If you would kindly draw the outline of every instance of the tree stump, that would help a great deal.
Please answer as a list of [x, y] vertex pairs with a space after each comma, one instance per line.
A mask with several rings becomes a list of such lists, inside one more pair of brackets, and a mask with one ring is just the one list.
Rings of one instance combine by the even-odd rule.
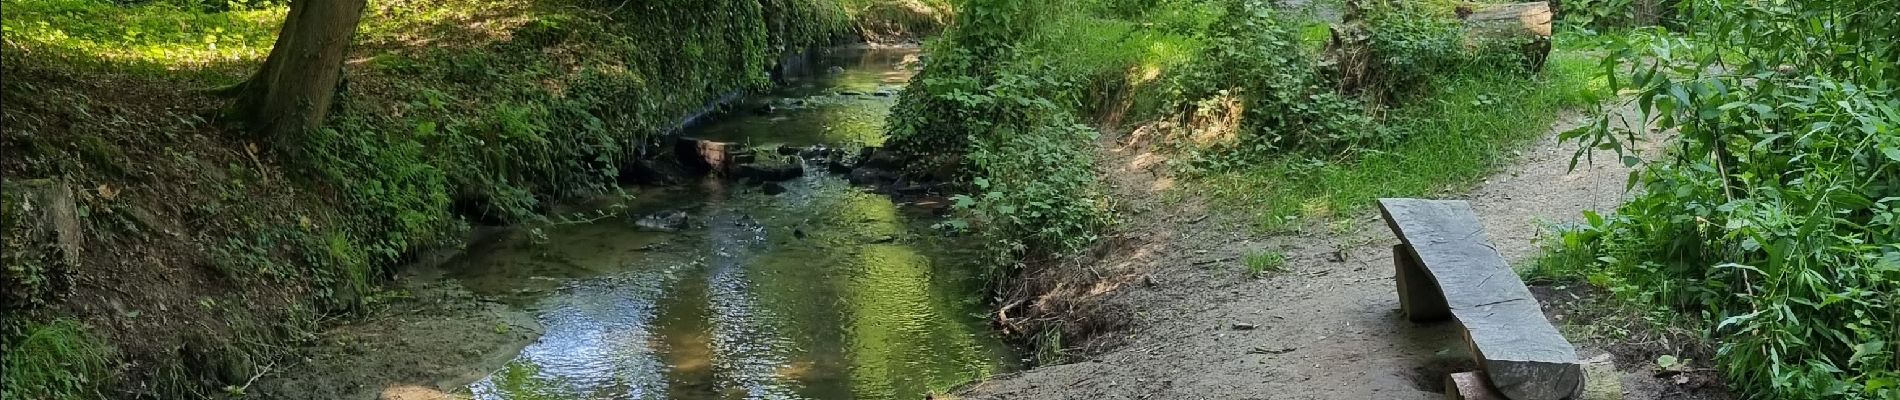
[[84, 240], [83, 227], [72, 191], [66, 183], [52, 179], [9, 179], [0, 188], [0, 226], [4, 227], [3, 247], [0, 258], [4, 258], [5, 268], [0, 271], [0, 302], [9, 307], [16, 307], [55, 296], [70, 286], [69, 274], [80, 264]]

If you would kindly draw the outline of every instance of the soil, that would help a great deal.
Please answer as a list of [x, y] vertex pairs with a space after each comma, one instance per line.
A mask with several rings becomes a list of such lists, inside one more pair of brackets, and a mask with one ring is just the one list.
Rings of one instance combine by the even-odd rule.
[[[49, 284], [37, 285], [10, 275], [0, 281], [0, 291], [35, 295], [21, 304], [7, 304], [5, 323], [69, 318], [119, 355], [115, 384], [100, 389], [112, 397], [182, 398], [248, 379], [259, 361], [283, 353], [275, 343], [291, 342], [312, 324], [312, 316], [326, 311], [316, 304], [312, 281], [281, 264], [258, 265], [233, 254], [276, 260], [300, 259], [305, 255], [280, 247], [253, 246], [254, 239], [284, 232], [316, 231], [335, 226], [334, 208], [322, 194], [302, 190], [267, 145], [229, 134], [209, 116], [225, 101], [188, 88], [196, 83], [152, 80], [135, 76], [74, 72], [7, 47], [4, 52], [7, 80], [0, 88], [0, 119], [6, 127], [0, 143], [0, 176], [8, 187], [37, 178], [50, 178], [71, 192], [79, 211], [84, 247], [74, 262], [46, 265], [42, 273]], [[232, 249], [260, 249], [264, 254], [239, 253]]]
[[410, 294], [366, 318], [324, 331], [318, 344], [309, 347], [302, 358], [283, 365], [283, 373], [267, 374], [250, 393], [266, 399], [318, 398], [408, 400], [465, 398], [465, 387], [499, 369], [544, 331], [539, 322], [529, 313], [518, 308], [483, 300], [471, 294], [458, 283], [441, 277], [442, 271], [433, 267], [417, 267], [405, 273], [398, 290]]
[[[1001, 377], [965, 388], [959, 397], [978, 399], [1066, 398], [1087, 399], [1441, 399], [1444, 374], [1474, 369], [1454, 324], [1416, 325], [1399, 316], [1390, 246], [1397, 242], [1373, 210], [1331, 223], [1335, 229], [1312, 227], [1299, 234], [1264, 236], [1253, 232], [1240, 216], [1226, 213], [1191, 195], [1182, 200], [1162, 164], [1163, 156], [1148, 147], [1150, 132], [1141, 129], [1104, 141], [1103, 168], [1125, 210], [1123, 231], [1094, 257], [1033, 272], [1030, 279], [1060, 280], [1052, 270], [1087, 270], [1089, 278], [1071, 278], [1056, 287], [1082, 287], [1034, 303], [1054, 303], [1114, 321], [1083, 324], [1109, 327], [1081, 343], [1065, 343], [1081, 359]], [[1608, 213], [1624, 198], [1629, 168], [1602, 160], [1567, 169], [1576, 144], [1557, 142], [1556, 134], [1586, 121], [1585, 116], [1567, 116], [1545, 136], [1522, 150], [1516, 160], [1465, 194], [1448, 196], [1471, 201], [1501, 253], [1516, 266], [1532, 261], [1550, 224], [1578, 220], [1585, 209]], [[1627, 343], [1594, 334], [1589, 324], [1627, 320], [1562, 317], [1578, 310], [1604, 310], [1595, 294], [1538, 287], [1537, 293], [1564, 298], [1546, 309], [1587, 360], [1615, 361], [1626, 399], [1726, 399], [1722, 386], [1709, 370], [1655, 371], [1655, 356], [1683, 349]], [[1247, 277], [1243, 256], [1269, 250], [1284, 253], [1286, 270], [1259, 278]]]

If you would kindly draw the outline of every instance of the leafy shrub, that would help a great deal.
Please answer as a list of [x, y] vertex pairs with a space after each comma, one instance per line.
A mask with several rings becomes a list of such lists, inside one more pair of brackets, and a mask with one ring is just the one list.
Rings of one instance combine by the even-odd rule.
[[302, 148], [308, 161], [325, 182], [337, 182], [344, 205], [354, 214], [351, 226], [361, 230], [352, 236], [365, 240], [360, 245], [381, 262], [394, 262], [400, 256], [423, 245], [454, 236], [454, 220], [445, 212], [449, 209], [448, 182], [443, 172], [428, 163], [422, 146], [405, 134], [383, 134], [365, 130], [347, 120], [340, 124], [342, 129], [326, 128], [308, 135]]
[[1060, 42], [1071, 36], [1054, 32], [1093, 24], [1075, 19], [1093, 17], [1063, 9], [1078, 3], [981, 0], [960, 5], [960, 23], [931, 45], [932, 62], [912, 83], [891, 115], [891, 147], [917, 157], [922, 169], [958, 168], [976, 193], [958, 198], [960, 208], [971, 213], [996, 251], [992, 266], [1009, 267], [1024, 254], [1074, 251], [1092, 242], [1098, 230], [1108, 224], [1108, 207], [1094, 175], [1093, 130], [1077, 123], [1077, 113], [1087, 107], [1081, 92], [1106, 71], [1126, 69], [1126, 60], [1091, 57], [1094, 52], [1066, 54]]
[[1422, 7], [1406, 4], [1373, 6], [1367, 11], [1365, 19], [1371, 52], [1376, 59], [1374, 68], [1377, 72], [1372, 95], [1383, 99], [1396, 99], [1414, 96], [1429, 88], [1435, 77], [1462, 68], [1470, 58], [1466, 54], [1463, 23]]
[[964, 203], [986, 222], [987, 234], [997, 238], [1003, 261], [1029, 249], [1063, 251], [1078, 249], [1093, 242], [1097, 231], [1108, 224], [1108, 206], [1094, 177], [1092, 143], [1097, 134], [1091, 128], [1056, 118], [1051, 121], [1039, 121], [1013, 126], [998, 126], [993, 134], [975, 142], [969, 155], [971, 168], [984, 173], [973, 180], [979, 194], [973, 205]]
[[1207, 107], [1206, 101], [1229, 95], [1241, 98], [1240, 139], [1217, 150], [1225, 154], [1216, 159], [1246, 163], [1289, 152], [1305, 150], [1335, 151], [1351, 145], [1393, 140], [1374, 127], [1362, 104], [1335, 92], [1327, 79], [1317, 72], [1312, 54], [1301, 45], [1297, 26], [1268, 6], [1258, 1], [1235, 0], [1226, 3], [1225, 13], [1209, 27], [1199, 58], [1173, 78], [1187, 112]]
[[1516, 34], [1471, 33], [1463, 21], [1456, 19], [1454, 10], [1433, 4], [1412, 2], [1390, 3], [1374, 2], [1362, 10], [1366, 46], [1372, 59], [1366, 75], [1358, 78], [1365, 87], [1358, 88], [1369, 100], [1382, 105], [1396, 105], [1404, 99], [1425, 97], [1448, 76], [1477, 73], [1521, 74], [1529, 67], [1541, 66], [1541, 60], [1535, 65], [1527, 59], [1527, 50], [1538, 49], [1537, 38]]
[[[1900, 76], [1892, 60], [1900, 59], [1900, 15], [1864, 11], [1891, 5], [1878, 1], [1793, 1], [1771, 4], [1724, 0], [1695, 0], [1690, 18], [1699, 29], [1685, 39], [1660, 39], [1647, 48], [1621, 43], [1603, 63], [1605, 71], [1628, 70], [1609, 77], [1617, 88], [1632, 92], [1642, 122], [1681, 132], [1667, 159], [1645, 169], [1639, 182], [1645, 189], [1610, 218], [1593, 217], [1589, 225], [1566, 235], [1567, 251], [1582, 252], [1595, 262], [1577, 272], [1627, 298], [1673, 310], [1701, 310], [1694, 318], [1722, 343], [1718, 350], [1730, 382], [1751, 397], [1790, 399], [1900, 399], [1900, 249], [1900, 98], [1892, 91]], [[1607, 118], [1592, 126], [1565, 134], [1605, 149], [1620, 149], [1637, 134]]]
[[1570, 26], [1593, 29], [1608, 29], [1650, 26], [1676, 22], [1679, 14], [1677, 10], [1680, 0], [1564, 0], [1561, 5], [1562, 23]]

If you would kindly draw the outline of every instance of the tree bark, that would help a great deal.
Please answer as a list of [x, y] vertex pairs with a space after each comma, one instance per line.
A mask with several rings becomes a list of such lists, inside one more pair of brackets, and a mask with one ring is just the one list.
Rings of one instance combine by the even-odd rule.
[[342, 66], [367, 0], [293, 0], [284, 24], [270, 54], [258, 72], [238, 87], [233, 113], [251, 132], [279, 140], [320, 127], [333, 101], [337, 86], [342, 78]]

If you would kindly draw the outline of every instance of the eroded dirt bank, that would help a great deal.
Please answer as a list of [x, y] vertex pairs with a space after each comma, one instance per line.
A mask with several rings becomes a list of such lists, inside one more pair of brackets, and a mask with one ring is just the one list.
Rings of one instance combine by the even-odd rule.
[[[1418, 326], [1401, 319], [1394, 287], [1391, 246], [1397, 242], [1373, 210], [1350, 216], [1349, 229], [1308, 228], [1299, 233], [1269, 236], [1253, 232], [1238, 217], [1196, 199], [1165, 201], [1165, 194], [1177, 184], [1137, 134], [1104, 139], [1104, 169], [1127, 208], [1124, 231], [1112, 237], [1111, 249], [1069, 269], [1085, 268], [1105, 277], [1090, 290], [1105, 297], [1099, 309], [1126, 310], [1126, 327], [1072, 347], [1092, 354], [1082, 361], [1033, 369], [971, 386], [960, 396], [978, 399], [1441, 399], [1443, 373], [1472, 368], [1453, 324]], [[1435, 197], [1470, 200], [1502, 254], [1517, 267], [1531, 261], [1549, 224], [1577, 220], [1583, 210], [1611, 211], [1625, 197], [1624, 182], [1631, 170], [1609, 159], [1567, 170], [1574, 144], [1557, 143], [1556, 134], [1585, 121], [1583, 116], [1567, 116], [1542, 139], [1520, 151], [1517, 160], [1468, 193], [1446, 193]], [[1639, 346], [1617, 346], [1579, 334], [1545, 298], [1547, 313], [1572, 337], [1584, 359], [1618, 363], [1625, 399], [1726, 398], [1704, 378], [1667, 382], [1653, 376]], [[1284, 252], [1286, 271], [1255, 279], [1246, 277], [1243, 256], [1265, 250]], [[1622, 353], [1606, 357], [1606, 348]]]
[[484, 377], [503, 366], [545, 330], [530, 312], [479, 298], [455, 282], [441, 277], [443, 271], [434, 267], [414, 268], [398, 279], [401, 298], [365, 319], [323, 331], [317, 345], [309, 347], [299, 360], [287, 360], [275, 374], [268, 374], [247, 392], [267, 399], [377, 399], [400, 400], [450, 399], [465, 386]]

